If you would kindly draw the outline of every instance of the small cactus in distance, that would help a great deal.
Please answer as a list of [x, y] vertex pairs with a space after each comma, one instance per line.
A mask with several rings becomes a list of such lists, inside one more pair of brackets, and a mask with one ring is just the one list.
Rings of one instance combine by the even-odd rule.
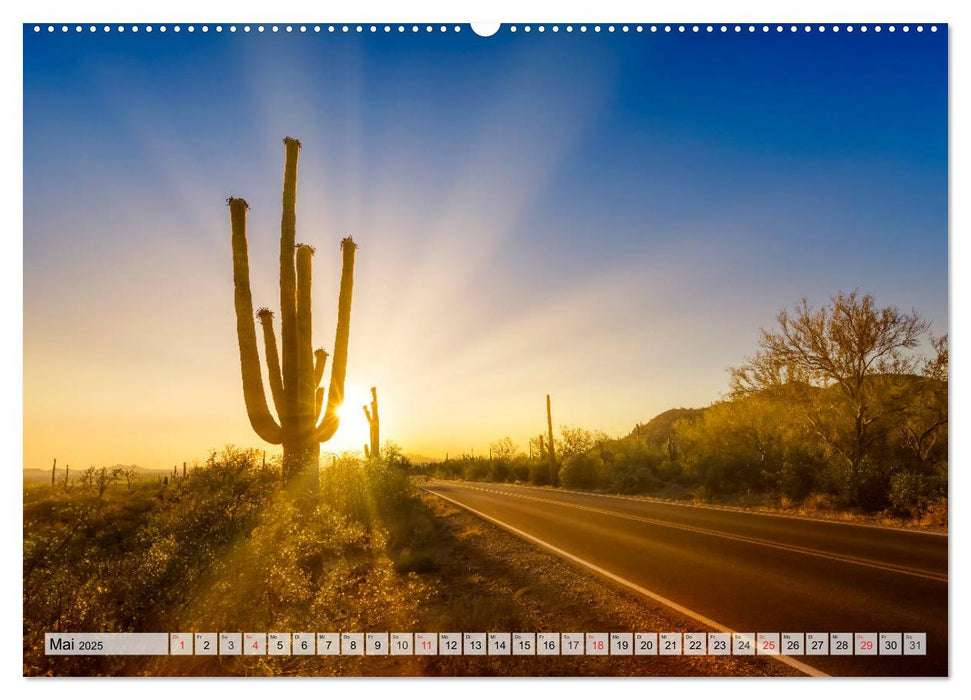
[[314, 351], [311, 341], [311, 280], [313, 247], [295, 242], [295, 210], [299, 140], [286, 138], [280, 248], [281, 348], [277, 346], [271, 310], [262, 307], [256, 314], [262, 327], [270, 391], [277, 415], [273, 416], [268, 407], [261, 373], [250, 287], [246, 221], [247, 203], [238, 197], [228, 199], [231, 219], [236, 318], [244, 400], [250, 423], [257, 435], [268, 443], [282, 445], [284, 473], [289, 476], [307, 475], [311, 489], [317, 489], [319, 445], [331, 439], [339, 426], [338, 408], [343, 404], [355, 253], [357, 247], [349, 236], [341, 241], [342, 260], [337, 323], [329, 390], [324, 403], [324, 389], [320, 385], [328, 355], [322, 348]]
[[550, 395], [546, 395], [546, 404], [548, 435], [548, 445], [547, 450], [549, 461], [550, 483], [554, 485], [558, 484], [557, 475], [553, 431], [551, 413], [551, 402]]
[[369, 424], [370, 431], [370, 449], [366, 444], [365, 449], [365, 457], [377, 459], [380, 457], [380, 425], [378, 409], [378, 403], [376, 391], [376, 387], [371, 387], [372, 400], [370, 406], [364, 405], [363, 410]]

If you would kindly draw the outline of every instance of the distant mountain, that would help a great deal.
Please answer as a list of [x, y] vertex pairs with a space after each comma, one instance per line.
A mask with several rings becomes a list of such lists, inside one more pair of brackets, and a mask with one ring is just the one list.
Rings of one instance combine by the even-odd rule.
[[[25, 468], [23, 471], [23, 481], [28, 482], [50, 483], [51, 475], [50, 469]], [[108, 469], [132, 469], [138, 476], [145, 477], [153, 477], [170, 473], [168, 469], [155, 469], [147, 468], [136, 465], [131, 465], [115, 464]], [[70, 472], [70, 477], [71, 481], [77, 479], [86, 468], [72, 468]], [[56, 472], [56, 477], [58, 481], [62, 481], [64, 477], [64, 468], [58, 466]]]
[[679, 420], [696, 421], [704, 414], [705, 408], [675, 408], [666, 411], [654, 417], [647, 424], [640, 424], [635, 427], [628, 437], [644, 441], [656, 449], [663, 449], [673, 431], [674, 424]]

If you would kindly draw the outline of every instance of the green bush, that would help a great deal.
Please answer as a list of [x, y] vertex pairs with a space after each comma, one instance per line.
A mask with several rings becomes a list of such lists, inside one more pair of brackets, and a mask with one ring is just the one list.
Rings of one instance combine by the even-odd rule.
[[946, 495], [946, 487], [939, 476], [921, 474], [911, 471], [904, 471], [896, 474], [891, 478], [889, 498], [892, 508], [898, 515], [910, 517], [917, 521], [921, 521], [925, 514]]

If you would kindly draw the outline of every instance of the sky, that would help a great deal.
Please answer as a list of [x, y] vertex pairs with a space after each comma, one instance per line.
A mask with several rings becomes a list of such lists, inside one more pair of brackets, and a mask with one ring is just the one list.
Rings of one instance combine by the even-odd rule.
[[433, 457], [487, 451], [489, 442], [508, 435], [525, 451], [528, 438], [545, 429], [545, 395], [552, 394], [553, 424], [599, 429], [618, 436], [670, 407], [706, 406], [726, 393], [729, 369], [755, 350], [759, 329], [803, 296], [820, 305], [840, 290], [873, 292], [879, 304], [917, 310], [939, 335], [947, 330], [947, 35], [937, 33], [707, 33], [509, 32], [483, 38], [469, 31], [384, 33], [158, 32], [37, 33], [24, 27], [24, 468], [129, 464], [160, 468], [198, 460], [225, 443], [266, 448], [252, 432], [243, 405], [234, 315], [228, 195], [249, 201], [249, 250], [254, 305], [279, 309], [278, 262], [284, 135], [301, 139], [296, 240], [314, 245], [314, 343], [332, 349], [342, 236], [358, 242], [344, 421], [323, 452], [361, 449], [368, 436], [361, 406], [378, 386], [383, 438], [397, 441], [409, 454]]

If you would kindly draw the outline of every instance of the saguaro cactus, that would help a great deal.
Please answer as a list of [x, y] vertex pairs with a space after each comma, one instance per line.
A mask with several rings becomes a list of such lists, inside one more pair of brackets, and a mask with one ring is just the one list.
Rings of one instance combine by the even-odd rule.
[[283, 470], [289, 477], [304, 473], [316, 487], [319, 444], [333, 438], [339, 424], [338, 410], [343, 402], [356, 245], [349, 236], [341, 241], [342, 261], [337, 324], [329, 391], [324, 411], [324, 391], [320, 384], [328, 354], [322, 349], [313, 350], [311, 339], [311, 273], [314, 248], [295, 242], [295, 209], [299, 140], [286, 137], [280, 249], [281, 332], [282, 348], [278, 351], [271, 310], [262, 307], [256, 314], [262, 326], [270, 390], [278, 418], [274, 419], [268, 407], [261, 374], [250, 288], [246, 224], [247, 203], [241, 198], [229, 198], [232, 233], [236, 316], [244, 399], [251, 425], [259, 437], [269, 443], [283, 445]]
[[547, 451], [549, 460], [550, 484], [557, 485], [557, 475], [554, 443], [552, 422], [551, 415], [551, 404], [550, 395], [546, 395], [546, 405], [548, 429], [548, 447]]
[[363, 411], [369, 424], [370, 430], [370, 448], [365, 447], [365, 454], [368, 458], [372, 458], [376, 459], [380, 457], [380, 425], [376, 387], [371, 387], [372, 400], [370, 404], [370, 408], [366, 405], [363, 406]]
[[51, 476], [51, 486], [52, 490], [55, 486], [56, 468], [56, 458], [53, 458], [53, 462]]

